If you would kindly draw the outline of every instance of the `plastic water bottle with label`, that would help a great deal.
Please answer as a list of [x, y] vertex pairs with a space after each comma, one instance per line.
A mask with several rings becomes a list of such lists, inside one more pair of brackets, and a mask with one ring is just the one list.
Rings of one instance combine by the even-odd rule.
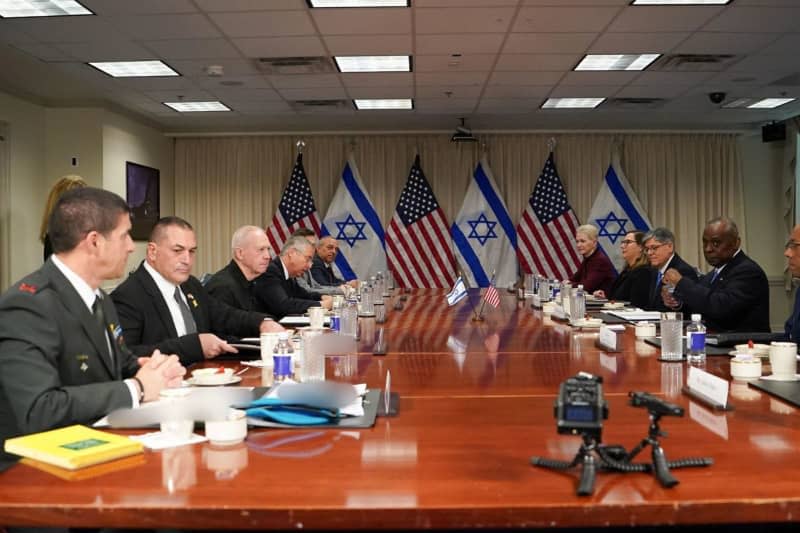
[[706, 336], [706, 329], [702, 322], [702, 318], [700, 314], [692, 314], [691, 317], [692, 322], [686, 327], [686, 351], [687, 361], [691, 363], [697, 363], [704, 362], [706, 358], [706, 350], [705, 346]]
[[572, 291], [569, 308], [570, 312], [570, 318], [572, 322], [577, 322], [582, 321], [585, 317], [585, 294], [583, 285], [579, 284], [576, 289]]
[[277, 383], [294, 378], [294, 371], [292, 358], [293, 352], [293, 348], [289, 338], [289, 332], [281, 332], [278, 337], [278, 341], [273, 351], [273, 356], [274, 366], [273, 370], [274, 382]]

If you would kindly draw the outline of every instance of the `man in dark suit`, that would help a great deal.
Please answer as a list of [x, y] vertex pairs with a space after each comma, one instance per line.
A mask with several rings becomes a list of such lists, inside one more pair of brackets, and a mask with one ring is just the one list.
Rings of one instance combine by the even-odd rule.
[[332, 298], [328, 295], [317, 295], [310, 293], [301, 287], [295, 278], [299, 277], [311, 266], [314, 248], [306, 238], [299, 236], [293, 236], [287, 240], [279, 256], [271, 261], [265, 273], [258, 281], [255, 291], [257, 301], [261, 308], [280, 319], [287, 315], [304, 314], [308, 308], [314, 306], [321, 306], [327, 309], [331, 308]]
[[680, 272], [671, 268], [666, 271], [663, 280], [675, 287], [675, 297], [683, 303], [682, 310], [686, 313], [700, 313], [709, 329], [716, 332], [769, 332], [769, 289], [766, 275], [760, 266], [742, 252], [738, 228], [734, 221], [726, 217], [718, 217], [707, 222], [702, 238], [705, 260], [714, 268], [698, 281], [682, 276]]
[[676, 270], [682, 275], [694, 281], [698, 280], [698, 275], [696, 269], [684, 261], [674, 250], [674, 235], [668, 228], [658, 227], [645, 234], [643, 239], [644, 249], [652, 268], [650, 285], [651, 291], [647, 310], [662, 311], [669, 311], [674, 309], [666, 305], [664, 298], [668, 293], [669, 288], [665, 283], [663, 277], [668, 268]]
[[[789, 239], [785, 246], [784, 255], [787, 259], [788, 268], [791, 274], [794, 279], [800, 278], [800, 225], [795, 225], [792, 231]], [[795, 300], [792, 312], [785, 324], [785, 332], [787, 340], [794, 342], [800, 342], [800, 290], [795, 290]]]
[[148, 354], [156, 349], [178, 354], [182, 363], [188, 365], [226, 353], [235, 353], [238, 351], [219, 336], [257, 336], [260, 331], [283, 331], [282, 327], [267, 314], [244, 311], [230, 306], [209, 295], [199, 281], [191, 275], [197, 247], [194, 231], [189, 223], [179, 217], [164, 217], [157, 222], [151, 233], [144, 262], [111, 295], [117, 307], [126, 342], [133, 352], [140, 355]]
[[265, 272], [270, 260], [270, 246], [268, 238], [264, 230], [256, 226], [248, 225], [239, 228], [234, 232], [231, 245], [232, 251], [232, 259], [228, 265], [214, 274], [205, 286], [208, 293], [215, 298], [233, 307], [248, 311], [253, 311], [257, 309], [254, 292], [254, 286], [256, 278]]
[[[113, 303], [99, 287], [103, 281], [114, 279], [123, 275], [127, 258], [134, 248], [130, 235], [131, 224], [128, 205], [111, 192], [86, 187], [67, 192], [58, 201], [51, 215], [48, 229], [54, 252], [41, 268], [21, 280], [0, 297], [0, 451], [8, 438], [78, 423], [89, 424], [115, 409], [136, 406], [142, 401], [157, 399], [162, 388], [179, 385], [185, 370], [174, 356], [155, 354], [149, 359], [137, 359], [125, 346]], [[14, 457], [0, 453], [0, 468], [8, 466]]]
[[317, 246], [316, 251], [311, 268], [311, 275], [320, 285], [327, 286], [340, 287], [346, 284], [354, 288], [358, 286], [358, 280], [345, 281], [336, 276], [331, 266], [334, 262], [338, 252], [338, 241], [329, 235], [320, 238]]

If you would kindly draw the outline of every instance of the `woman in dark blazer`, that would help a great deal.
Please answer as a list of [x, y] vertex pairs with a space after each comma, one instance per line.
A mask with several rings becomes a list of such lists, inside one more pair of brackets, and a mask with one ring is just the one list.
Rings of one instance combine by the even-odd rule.
[[650, 295], [650, 268], [648, 259], [644, 251], [643, 240], [644, 232], [634, 231], [626, 234], [620, 245], [623, 258], [626, 262], [626, 266], [614, 282], [607, 294], [600, 289], [593, 294], [597, 297], [630, 302], [632, 306], [643, 308], [647, 306]]

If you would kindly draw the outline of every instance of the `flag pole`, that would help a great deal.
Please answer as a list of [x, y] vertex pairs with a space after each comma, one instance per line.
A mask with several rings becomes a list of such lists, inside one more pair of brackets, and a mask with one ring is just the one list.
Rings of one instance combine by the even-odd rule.
[[296, 144], [298, 155], [302, 155], [303, 151], [303, 147], [304, 148], [306, 144], [304, 140], [303, 139], [299, 139], [296, 143]]
[[[476, 320], [483, 321], [484, 319], [483, 314], [486, 302], [485, 295], [485, 291], [482, 300], [480, 309], [477, 317]], [[494, 285], [495, 279], [496, 271], [492, 271], [492, 276], [490, 282], [490, 286]]]
[[470, 305], [473, 314], [472, 321], [478, 321], [483, 319], [479, 318], [476, 312], [475, 307], [472, 303], [469, 293], [469, 287], [467, 282], [467, 278], [464, 275], [463, 271], [456, 261], [456, 272], [458, 276], [464, 284], [467, 290], [467, 299]]

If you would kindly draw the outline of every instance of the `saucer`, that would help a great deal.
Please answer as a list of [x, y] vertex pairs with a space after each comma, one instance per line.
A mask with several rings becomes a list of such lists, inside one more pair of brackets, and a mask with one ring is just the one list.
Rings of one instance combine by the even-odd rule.
[[318, 331], [329, 331], [332, 329], [331, 328], [327, 326], [323, 326], [322, 328], [313, 328], [310, 326], [305, 326], [296, 328], [299, 331], [311, 330]]
[[196, 378], [190, 378], [186, 381], [189, 385], [194, 386], [223, 386], [238, 383], [243, 379], [239, 376], [234, 375], [224, 381], [218, 380], [213, 382], [209, 382], [197, 381]]
[[603, 321], [595, 322], [588, 322], [584, 319], [571, 324], [572, 326], [585, 329], [599, 329], [603, 325]]
[[787, 382], [796, 381], [800, 380], [800, 374], [795, 374], [794, 378], [779, 378], [774, 375], [775, 374], [771, 374], [769, 375], [763, 376], [760, 378], [765, 380], [772, 381], [778, 381]]

